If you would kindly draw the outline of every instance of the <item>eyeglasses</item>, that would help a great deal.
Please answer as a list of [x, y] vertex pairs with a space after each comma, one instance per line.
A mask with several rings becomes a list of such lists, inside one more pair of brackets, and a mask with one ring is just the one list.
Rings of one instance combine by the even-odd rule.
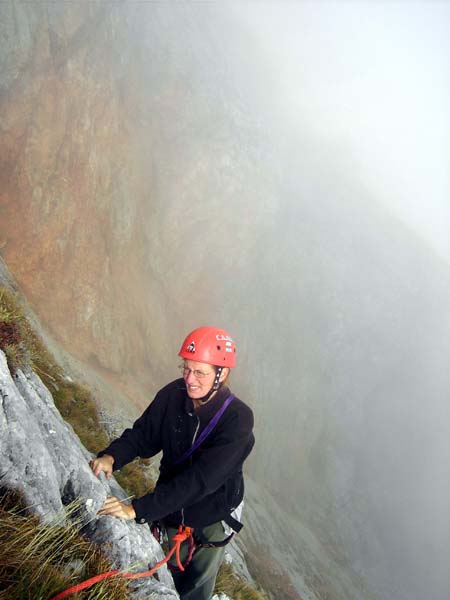
[[192, 369], [184, 365], [180, 365], [179, 367], [184, 377], [188, 377], [191, 373], [193, 374], [195, 378], [201, 379], [211, 374], [214, 371], [206, 372], [206, 373], [200, 370], [196, 369]]

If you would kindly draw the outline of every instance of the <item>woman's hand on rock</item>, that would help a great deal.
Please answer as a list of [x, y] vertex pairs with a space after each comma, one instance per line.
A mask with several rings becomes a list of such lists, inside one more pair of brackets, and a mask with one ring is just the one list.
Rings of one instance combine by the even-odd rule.
[[102, 471], [105, 473], [107, 479], [109, 480], [112, 474], [114, 461], [114, 457], [108, 454], [104, 454], [103, 456], [94, 459], [89, 462], [90, 466], [95, 476], [98, 477]]
[[120, 518], [127, 520], [135, 519], [136, 515], [135, 511], [132, 505], [118, 500], [116, 497], [107, 497], [104, 505], [98, 512], [98, 516], [112, 516]]

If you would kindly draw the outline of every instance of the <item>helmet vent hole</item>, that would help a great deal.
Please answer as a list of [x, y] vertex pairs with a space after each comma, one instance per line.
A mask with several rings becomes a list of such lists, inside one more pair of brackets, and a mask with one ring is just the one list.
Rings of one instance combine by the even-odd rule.
[[216, 347], [219, 352], [221, 350], [221, 346], [219, 345], [216, 346]]

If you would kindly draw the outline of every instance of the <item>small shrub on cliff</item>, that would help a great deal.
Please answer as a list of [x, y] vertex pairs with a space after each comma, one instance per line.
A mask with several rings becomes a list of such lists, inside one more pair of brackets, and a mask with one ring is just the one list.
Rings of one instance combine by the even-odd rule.
[[258, 591], [237, 575], [230, 564], [223, 563], [220, 568], [216, 582], [215, 593], [224, 593], [234, 600], [267, 600], [267, 596]]
[[108, 437], [102, 427], [100, 422], [97, 408], [90, 390], [86, 387], [74, 382], [71, 382], [61, 378], [57, 378], [53, 381], [49, 380], [47, 374], [42, 374], [41, 377], [45, 385], [51, 390], [55, 403], [63, 418], [72, 425], [77, 434], [84, 445], [89, 451], [96, 453], [108, 445]]
[[62, 376], [62, 370], [57, 365], [41, 340], [32, 329], [25, 315], [19, 296], [7, 288], [0, 286], [0, 347], [5, 353], [11, 373], [14, 374], [17, 370], [28, 366], [34, 369], [39, 375], [45, 374], [53, 378]]
[[0, 291], [0, 347], [5, 353], [11, 373], [15, 374], [18, 369], [29, 367], [36, 371], [46, 386], [51, 392], [57, 407], [63, 416], [73, 427], [87, 449], [93, 452], [98, 451], [107, 445], [108, 439], [100, 423], [97, 408], [91, 393], [86, 387], [68, 380], [64, 375], [63, 371], [56, 363], [41, 339], [32, 329], [24, 313], [19, 297], [8, 289], [3, 287]]
[[[38, 518], [28, 513], [19, 494], [15, 492], [2, 490], [0, 497], [0, 600], [48, 599], [67, 588], [105, 571], [111, 570], [111, 566], [98, 548], [81, 537], [77, 523], [63, 527], [57, 522], [46, 525], [41, 524]], [[126, 581], [115, 578], [106, 580], [75, 596], [91, 600], [122, 600], [128, 597]], [[73, 504], [67, 508], [68, 514], [76, 512], [77, 506]]]
[[151, 477], [146, 474], [147, 460], [138, 458], [113, 474], [118, 482], [131, 496], [140, 497], [153, 491], [155, 486], [155, 482]]
[[17, 296], [9, 290], [5, 288], [0, 288], [0, 348], [5, 352], [10, 370], [14, 373], [19, 368], [29, 363], [29, 352], [24, 338], [26, 320], [23, 313]]
[[19, 302], [16, 294], [12, 293], [8, 288], [2, 287], [0, 289], [0, 323], [10, 323], [15, 322], [18, 320], [23, 319], [23, 314], [19, 307]]

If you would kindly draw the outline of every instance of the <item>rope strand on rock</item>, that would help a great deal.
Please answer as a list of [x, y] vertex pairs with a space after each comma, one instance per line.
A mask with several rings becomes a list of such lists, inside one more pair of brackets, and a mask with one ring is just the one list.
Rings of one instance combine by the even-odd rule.
[[175, 552], [177, 566], [181, 571], [185, 570], [180, 558], [180, 552], [181, 544], [192, 535], [192, 528], [188, 527], [184, 527], [180, 525], [177, 533], [171, 538], [175, 543], [164, 559], [155, 564], [149, 571], [136, 573], [129, 573], [117, 570], [113, 570], [100, 574], [71, 587], [63, 591], [50, 599], [53, 600], [59, 600], [73, 594], [89, 588], [95, 584], [107, 578], [115, 576], [130, 579], [135, 579], [152, 576], [161, 566], [168, 562]]

